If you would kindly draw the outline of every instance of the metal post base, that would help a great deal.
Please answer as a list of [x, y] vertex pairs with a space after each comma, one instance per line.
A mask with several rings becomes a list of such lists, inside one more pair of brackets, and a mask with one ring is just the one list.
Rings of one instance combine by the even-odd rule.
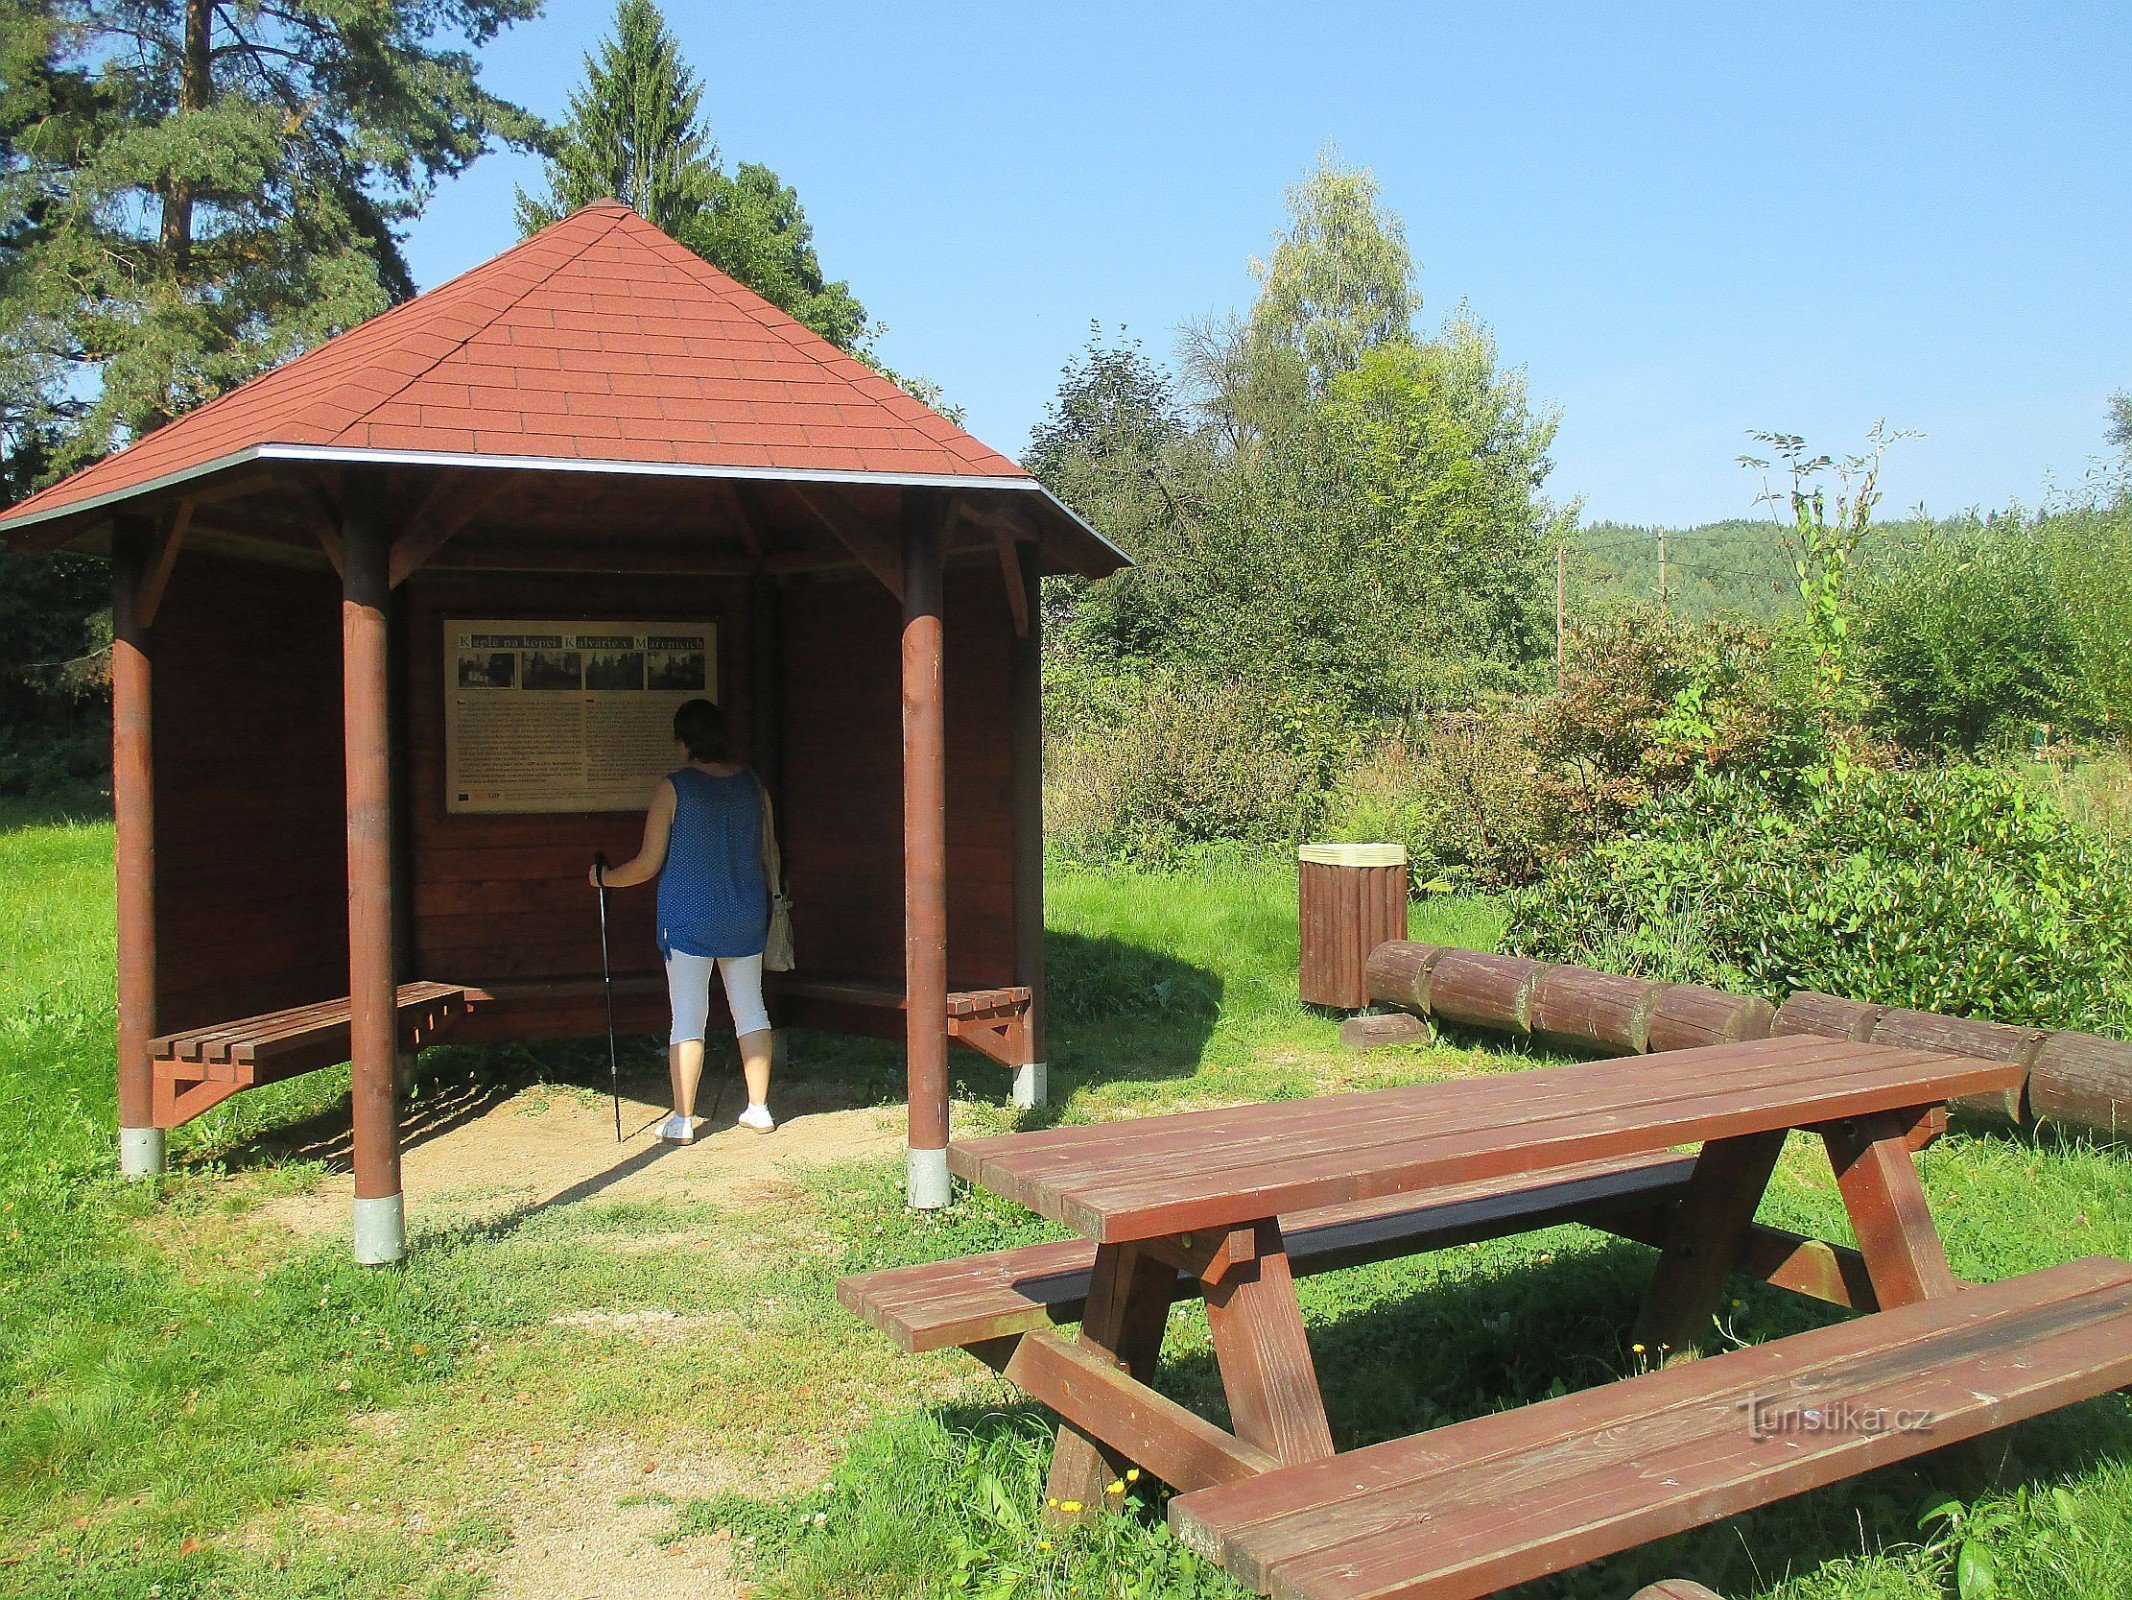
[[358, 1264], [370, 1265], [392, 1264], [404, 1258], [406, 1241], [404, 1195], [397, 1194], [384, 1197], [355, 1199], [353, 1213], [354, 1258]]
[[1033, 1109], [1046, 1104], [1048, 1092], [1048, 1078], [1047, 1063], [1033, 1062], [1016, 1067], [1010, 1098], [1010, 1105], [1017, 1110]]
[[119, 1162], [121, 1175], [131, 1180], [160, 1176], [167, 1168], [167, 1131], [158, 1127], [136, 1128], [120, 1127], [119, 1132]]
[[945, 1149], [928, 1150], [912, 1148], [907, 1151], [907, 1203], [911, 1208], [927, 1210], [944, 1208], [950, 1202], [951, 1188]]

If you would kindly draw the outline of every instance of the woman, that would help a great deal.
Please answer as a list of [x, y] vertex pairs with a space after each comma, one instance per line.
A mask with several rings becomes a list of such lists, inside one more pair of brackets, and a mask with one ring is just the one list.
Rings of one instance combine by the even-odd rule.
[[775, 1125], [766, 1104], [772, 1058], [772, 1030], [762, 996], [763, 956], [770, 922], [769, 853], [775, 842], [767, 792], [750, 769], [731, 759], [725, 717], [710, 700], [694, 699], [677, 709], [673, 726], [681, 767], [660, 782], [649, 805], [641, 848], [633, 859], [617, 867], [591, 869], [594, 887], [629, 887], [658, 878], [658, 943], [666, 965], [672, 1016], [669, 1053], [674, 1112], [657, 1130], [660, 1139], [685, 1145], [695, 1139], [694, 1103], [702, 1070], [712, 968], [718, 968], [738, 1040], [748, 1097], [738, 1125], [767, 1134]]

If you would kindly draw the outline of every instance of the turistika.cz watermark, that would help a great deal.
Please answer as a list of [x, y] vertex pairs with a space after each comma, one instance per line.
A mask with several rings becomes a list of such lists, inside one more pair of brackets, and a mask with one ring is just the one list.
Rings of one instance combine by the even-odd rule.
[[1741, 1403], [1748, 1416], [1749, 1436], [1756, 1442], [1794, 1435], [1849, 1435], [1928, 1434], [1936, 1427], [1936, 1413], [1928, 1409], [1892, 1408], [1866, 1405], [1840, 1400], [1811, 1406], [1752, 1396]]

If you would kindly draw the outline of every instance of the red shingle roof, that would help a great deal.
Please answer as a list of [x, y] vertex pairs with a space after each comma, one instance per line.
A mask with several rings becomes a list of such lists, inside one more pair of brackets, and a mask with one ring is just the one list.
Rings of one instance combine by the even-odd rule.
[[303, 448], [288, 453], [374, 451], [811, 475], [861, 475], [894, 481], [1027, 479], [1023, 470], [614, 201], [586, 207], [489, 261], [188, 413], [122, 451], [28, 498], [0, 516], [0, 526], [33, 521], [147, 488], [273, 445]]

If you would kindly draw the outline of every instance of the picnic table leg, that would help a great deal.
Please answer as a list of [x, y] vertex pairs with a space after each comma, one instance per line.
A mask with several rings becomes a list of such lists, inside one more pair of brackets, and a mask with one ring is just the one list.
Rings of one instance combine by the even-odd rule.
[[1268, 1219], [1239, 1232], [1250, 1233], [1249, 1260], [1238, 1261], [1205, 1288], [1205, 1304], [1235, 1435], [1290, 1465], [1334, 1454], [1320, 1389], [1295, 1293], [1293, 1275], [1278, 1221]]
[[1911, 1147], [1915, 1128], [1930, 1108], [1915, 1111], [1887, 1113], [1825, 1128], [1822, 1136], [1880, 1307], [1886, 1309], [1953, 1293], [1957, 1286], [1919, 1180]]
[[[1156, 1368], [1176, 1282], [1176, 1269], [1131, 1243], [1098, 1246], [1078, 1342], [1104, 1354], [1142, 1383], [1151, 1381]], [[1064, 1418], [1059, 1425], [1047, 1490], [1048, 1507], [1061, 1519], [1072, 1520], [1104, 1507], [1106, 1486], [1117, 1479], [1129, 1464]]]
[[1784, 1145], [1784, 1130], [1709, 1141], [1703, 1146], [1678, 1205], [1674, 1222], [1636, 1323], [1635, 1338], [1653, 1364], [1696, 1356], [1750, 1232], [1755, 1212]]

